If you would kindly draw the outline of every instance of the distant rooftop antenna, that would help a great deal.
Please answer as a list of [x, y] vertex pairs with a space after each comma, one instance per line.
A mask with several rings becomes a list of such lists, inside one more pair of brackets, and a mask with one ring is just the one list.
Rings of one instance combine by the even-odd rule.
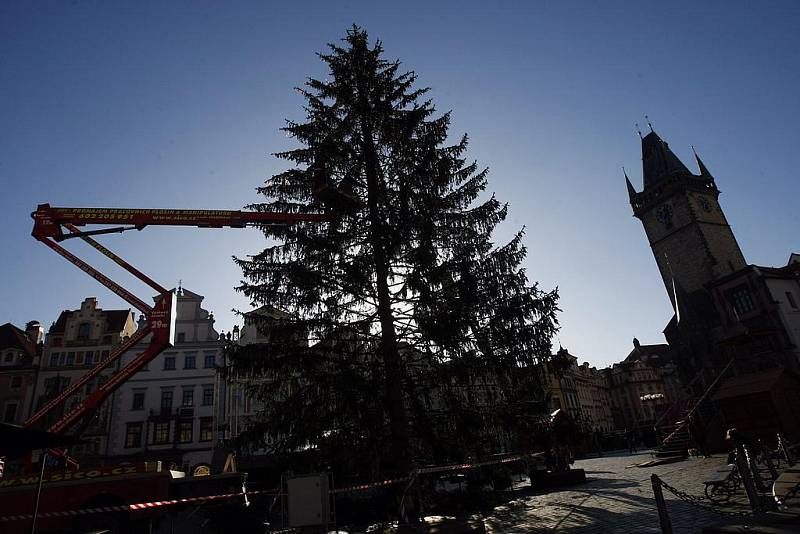
[[639, 125], [637, 121], [635, 124], [636, 131], [641, 140], [642, 137], [642, 133]]
[[654, 131], [653, 127], [648, 116], [649, 115], [645, 115], [645, 117], [647, 124], [651, 131], [652, 132]]

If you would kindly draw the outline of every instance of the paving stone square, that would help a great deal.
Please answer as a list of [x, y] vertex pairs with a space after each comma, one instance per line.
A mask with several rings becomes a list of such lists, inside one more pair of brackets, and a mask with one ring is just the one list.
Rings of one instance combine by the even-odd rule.
[[[480, 517], [487, 533], [555, 532], [596, 533], [661, 533], [650, 477], [653, 472], [679, 490], [698, 496], [703, 496], [703, 481], [717, 477], [717, 471], [726, 467], [726, 455], [716, 455], [710, 458], [692, 458], [677, 462], [644, 468], [630, 466], [650, 460], [649, 453], [619, 454], [576, 461], [574, 467], [586, 470], [587, 483], [575, 487], [543, 493], [520, 487], [512, 499]], [[723, 516], [691, 506], [665, 491], [667, 506], [675, 534], [697, 533], [704, 526], [730, 521]], [[748, 510], [744, 495], [723, 509], [742, 511]]]

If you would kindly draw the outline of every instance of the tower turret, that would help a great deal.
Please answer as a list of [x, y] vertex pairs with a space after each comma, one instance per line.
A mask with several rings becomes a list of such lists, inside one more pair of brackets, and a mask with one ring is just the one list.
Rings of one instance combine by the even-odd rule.
[[689, 295], [704, 289], [705, 284], [744, 267], [745, 260], [718, 201], [720, 192], [712, 176], [699, 157], [695, 155], [700, 175], [693, 174], [654, 130], [642, 138], [643, 190], [637, 193], [626, 174], [629, 197], [634, 216], [641, 220], [667, 292], [674, 307], [674, 287], [680, 287]]
[[633, 203], [633, 200], [637, 193], [630, 180], [623, 166], [623, 172], [625, 177], [627, 189], [629, 197], [630, 202]]
[[692, 146], [693, 153], [698, 166], [699, 172], [700, 172], [700, 176], [708, 180], [713, 181], [713, 177], [704, 164]]

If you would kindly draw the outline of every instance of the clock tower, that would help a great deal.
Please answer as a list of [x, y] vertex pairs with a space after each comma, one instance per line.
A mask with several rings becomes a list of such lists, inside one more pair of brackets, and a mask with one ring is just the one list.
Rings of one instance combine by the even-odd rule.
[[718, 200], [720, 193], [712, 176], [699, 157], [695, 154], [699, 175], [692, 174], [656, 132], [652, 131], [642, 139], [643, 190], [637, 193], [626, 174], [626, 182], [633, 213], [642, 223], [661, 275], [666, 290], [674, 307], [675, 293], [688, 295], [692, 301], [705, 291], [705, 284], [746, 267], [746, 262]]

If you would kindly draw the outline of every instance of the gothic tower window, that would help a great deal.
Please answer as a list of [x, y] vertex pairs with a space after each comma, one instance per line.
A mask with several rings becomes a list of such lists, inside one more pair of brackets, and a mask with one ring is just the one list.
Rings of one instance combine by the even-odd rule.
[[746, 285], [742, 285], [733, 289], [730, 294], [730, 299], [737, 316], [745, 315], [755, 310], [755, 306], [751, 297], [750, 291]]

